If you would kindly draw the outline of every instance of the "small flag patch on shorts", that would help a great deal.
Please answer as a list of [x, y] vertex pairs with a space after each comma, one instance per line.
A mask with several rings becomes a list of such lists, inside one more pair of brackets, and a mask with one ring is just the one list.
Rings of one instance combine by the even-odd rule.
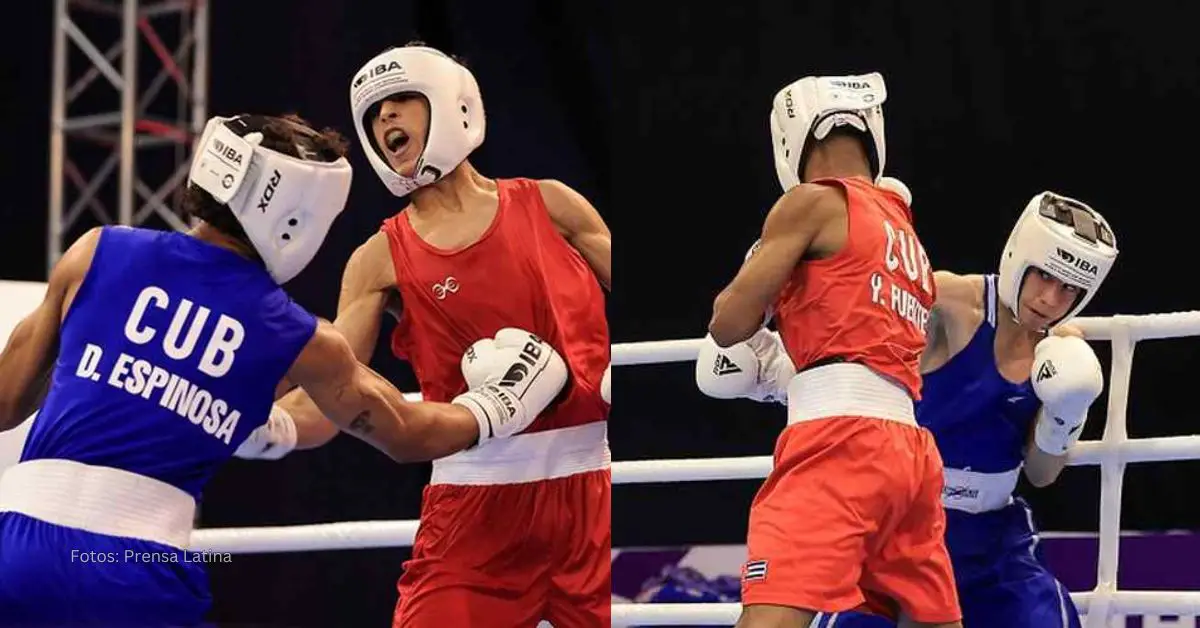
[[767, 560], [758, 560], [745, 563], [743, 570], [742, 577], [744, 582], [759, 581], [765, 580], [767, 573]]

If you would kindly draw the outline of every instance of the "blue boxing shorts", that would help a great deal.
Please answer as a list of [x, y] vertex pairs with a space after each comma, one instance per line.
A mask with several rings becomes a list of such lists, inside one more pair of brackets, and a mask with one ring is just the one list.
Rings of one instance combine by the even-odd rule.
[[200, 626], [211, 604], [206, 571], [195, 554], [148, 541], [101, 535], [51, 524], [14, 512], [0, 513], [0, 626], [130, 626]]
[[208, 554], [185, 551], [195, 505], [190, 496], [155, 480], [121, 471], [58, 460], [39, 460], [15, 465], [0, 478], [0, 627], [102, 626], [107, 627], [192, 627], [202, 625], [211, 603], [205, 567]]
[[[1038, 537], [1033, 528], [1031, 514], [1025, 502], [1019, 498], [999, 510], [975, 514], [948, 509], [946, 539], [954, 570], [963, 617], [963, 625], [970, 628], [1081, 628], [1081, 620], [1068, 592], [1044, 565]], [[835, 628], [892, 628], [894, 623], [882, 617], [851, 612], [835, 614], [819, 625]]]

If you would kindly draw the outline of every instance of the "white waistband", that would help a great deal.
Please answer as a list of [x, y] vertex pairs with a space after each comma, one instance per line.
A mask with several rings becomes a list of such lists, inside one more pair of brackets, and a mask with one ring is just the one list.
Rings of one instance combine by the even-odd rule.
[[503, 439], [493, 440], [478, 448], [465, 451], [434, 461], [431, 484], [482, 485], [515, 484], [557, 478], [611, 467], [611, 456], [607, 440], [607, 422], [601, 421], [578, 426], [518, 435]]
[[24, 462], [10, 468], [0, 477], [0, 512], [16, 512], [53, 524], [103, 535], [140, 539], [182, 549], [188, 548], [195, 512], [195, 502], [189, 494], [175, 487], [155, 479], [122, 470], [57, 459], [43, 459]]
[[863, 365], [852, 363], [836, 363], [805, 370], [794, 376], [788, 386], [788, 425], [803, 421], [825, 418], [846, 416], [878, 418], [916, 425], [912, 400], [906, 390]]
[[975, 514], [1000, 509], [1012, 503], [1012, 494], [1016, 487], [1020, 471], [1019, 467], [1008, 472], [994, 473], [985, 473], [949, 468], [944, 469], [944, 484], [942, 499], [945, 508], [957, 510]]

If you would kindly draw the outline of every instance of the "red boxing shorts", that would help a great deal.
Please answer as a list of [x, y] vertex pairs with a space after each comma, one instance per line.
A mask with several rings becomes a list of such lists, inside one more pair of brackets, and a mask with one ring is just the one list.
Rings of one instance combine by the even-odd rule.
[[609, 628], [611, 613], [611, 472], [607, 468], [553, 479], [517, 484], [491, 485], [430, 485], [424, 491], [420, 526], [411, 556], [398, 583], [399, 596], [392, 625], [397, 628], [444, 628], [462, 626], [536, 626], [541, 618], [560, 628]]
[[798, 422], [786, 427], [777, 442], [773, 470], [755, 497], [750, 513], [747, 562], [743, 569], [742, 604], [770, 604], [814, 611], [837, 612], [860, 608], [895, 619], [899, 611], [916, 621], [937, 623], [961, 620], [953, 571], [944, 542], [945, 516], [940, 499], [944, 481], [942, 462], [931, 433], [920, 427], [892, 420], [855, 417], [833, 417]]

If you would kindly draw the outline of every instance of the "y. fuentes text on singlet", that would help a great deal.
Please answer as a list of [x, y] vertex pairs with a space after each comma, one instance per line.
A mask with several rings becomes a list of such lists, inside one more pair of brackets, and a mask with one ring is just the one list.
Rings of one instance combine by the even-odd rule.
[[925, 249], [913, 234], [902, 229], [897, 229], [887, 220], [883, 222], [888, 242], [885, 254], [885, 264], [888, 274], [877, 272], [872, 274], [870, 278], [872, 301], [878, 305], [892, 310], [901, 318], [925, 334], [930, 314], [919, 298], [904, 287], [892, 281], [890, 275], [902, 274], [911, 282], [918, 282], [927, 294], [933, 294], [931, 268]]
[[[147, 400], [154, 399], [161, 406], [188, 420], [209, 435], [230, 444], [241, 413], [222, 400], [168, 369], [122, 352], [113, 360], [106, 359], [101, 347], [88, 343], [74, 375], [98, 382], [102, 381], [115, 388]], [[187, 299], [179, 299], [170, 323], [165, 333], [145, 323], [143, 319], [149, 307], [166, 309], [174, 303], [166, 291], [156, 286], [149, 286], [142, 290], [127, 317], [124, 328], [125, 337], [134, 344], [144, 345], [159, 339], [165, 355], [173, 360], [182, 361], [193, 359], [206, 323], [212, 311]], [[222, 313], [208, 337], [195, 368], [210, 377], [219, 378], [229, 373], [245, 335], [244, 328], [240, 322]], [[189, 325], [188, 320], [194, 307], [196, 311]]]

